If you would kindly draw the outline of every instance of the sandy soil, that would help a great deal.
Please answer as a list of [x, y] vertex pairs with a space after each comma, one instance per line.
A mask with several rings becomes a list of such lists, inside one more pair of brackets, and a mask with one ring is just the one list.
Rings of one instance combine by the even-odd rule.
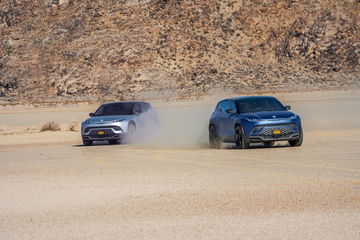
[[[67, 131], [70, 121], [81, 121], [96, 107], [87, 105], [48, 108], [4, 107], [0, 109], [0, 239], [317, 239], [360, 239], [360, 107], [360, 92], [325, 92], [314, 93], [283, 94], [278, 96], [283, 103], [292, 105], [294, 111], [302, 116], [305, 133], [305, 144], [299, 148], [291, 148], [285, 143], [279, 143], [273, 148], [254, 147], [247, 150], [238, 150], [229, 146], [222, 150], [207, 149], [207, 122], [216, 99], [199, 102], [165, 103], [154, 103], [160, 117], [162, 128], [156, 140], [146, 144], [109, 146], [101, 143], [91, 147], [81, 147], [79, 132]], [[50, 120], [58, 121], [63, 131], [38, 133], [41, 125]]]

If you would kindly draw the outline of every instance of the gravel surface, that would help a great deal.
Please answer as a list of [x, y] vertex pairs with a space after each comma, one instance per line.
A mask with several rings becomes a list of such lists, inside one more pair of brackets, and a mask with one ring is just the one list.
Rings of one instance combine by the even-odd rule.
[[[229, 146], [221, 150], [208, 149], [200, 122], [206, 128], [208, 113], [213, 108], [213, 104], [203, 103], [186, 104], [182, 103], [156, 104], [162, 121], [163, 128], [157, 140], [147, 144], [135, 145], [97, 145], [90, 147], [80, 146], [79, 132], [19, 133], [8, 135], [0, 134], [0, 239], [350, 239], [360, 239], [360, 129], [358, 122], [360, 111], [356, 107], [360, 102], [360, 96], [356, 93], [345, 97], [311, 95], [305, 99], [295, 95], [282, 98], [285, 104], [290, 102], [295, 112], [301, 114], [304, 123], [305, 135], [304, 146], [292, 149], [284, 141], [271, 148], [255, 146], [247, 150], [239, 150]], [[35, 118], [38, 109], [24, 111], [1, 110], [2, 122], [9, 130], [13, 116], [22, 117], [24, 113], [33, 112]], [[184, 112], [188, 118], [194, 117], [193, 127], [180, 125], [179, 118]], [[65, 110], [71, 120], [71, 111]], [[44, 112], [44, 121], [48, 120]]]

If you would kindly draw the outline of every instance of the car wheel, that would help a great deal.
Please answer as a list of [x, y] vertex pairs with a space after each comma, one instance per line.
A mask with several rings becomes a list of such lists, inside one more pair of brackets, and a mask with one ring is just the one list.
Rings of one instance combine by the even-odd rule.
[[118, 139], [114, 139], [116, 140], [109, 140], [109, 144], [113, 145], [118, 144], [120, 143]]
[[274, 145], [275, 143], [275, 141], [265, 141], [267, 142], [263, 142], [264, 146], [266, 147], [270, 147]]
[[303, 137], [301, 133], [301, 137], [299, 139], [295, 140], [293, 140], [289, 141], [290, 146], [293, 147], [297, 147], [301, 146], [303, 142]]
[[91, 146], [93, 142], [89, 140], [83, 140], [83, 145], [86, 146]]
[[235, 142], [237, 147], [241, 149], [245, 149], [249, 147], [249, 143], [246, 143], [245, 139], [241, 126], [237, 125], [235, 129], [235, 135], [236, 139]]
[[136, 131], [136, 127], [134, 123], [129, 123], [128, 130], [126, 136], [126, 138], [127, 142], [132, 143], [133, 143], [134, 139], [135, 131]]
[[221, 143], [217, 135], [215, 127], [212, 124], [209, 128], [209, 137], [210, 147], [213, 148], [217, 148], [215, 149], [221, 148]]
[[288, 141], [291, 147], [298, 147], [302, 145], [303, 141], [303, 133], [301, 129], [301, 131], [300, 138], [295, 140]]

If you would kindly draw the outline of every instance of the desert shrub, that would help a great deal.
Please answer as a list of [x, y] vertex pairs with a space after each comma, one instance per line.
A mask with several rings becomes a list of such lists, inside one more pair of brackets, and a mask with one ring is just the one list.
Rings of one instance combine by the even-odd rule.
[[58, 123], [57, 123], [53, 121], [50, 121], [46, 123], [42, 126], [40, 131], [42, 132], [45, 131], [59, 131], [61, 130]]
[[74, 121], [70, 122], [68, 127], [69, 131], [73, 131], [77, 132], [78, 130], [79, 125], [78, 122]]

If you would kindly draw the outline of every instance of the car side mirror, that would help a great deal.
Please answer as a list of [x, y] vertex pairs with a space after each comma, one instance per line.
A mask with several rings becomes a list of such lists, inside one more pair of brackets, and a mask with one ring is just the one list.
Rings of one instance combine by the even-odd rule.
[[227, 109], [226, 112], [230, 114], [234, 114], [236, 112], [232, 109]]
[[287, 111], [291, 110], [291, 106], [287, 105], [286, 107], [285, 105], [285, 108]]
[[92, 117], [94, 116], [94, 113], [89, 113], [89, 116]]

